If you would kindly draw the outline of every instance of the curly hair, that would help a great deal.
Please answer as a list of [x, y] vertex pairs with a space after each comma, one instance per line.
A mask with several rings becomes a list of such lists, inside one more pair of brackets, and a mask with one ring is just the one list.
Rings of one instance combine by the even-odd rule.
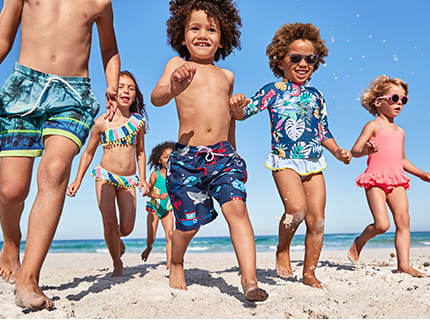
[[389, 89], [391, 85], [395, 85], [401, 87], [405, 91], [405, 95], [409, 94], [408, 93], [408, 85], [404, 81], [399, 78], [391, 78], [385, 75], [380, 75], [373, 79], [369, 85], [366, 89], [362, 91], [361, 99], [361, 105], [370, 113], [375, 116], [377, 115], [377, 109], [374, 104], [376, 98], [380, 97], [385, 95]]
[[218, 21], [221, 35], [220, 40], [220, 48], [215, 52], [214, 61], [218, 61], [220, 58], [224, 59], [236, 48], [240, 49], [240, 33], [239, 29], [242, 25], [240, 16], [235, 4], [232, 0], [172, 0], [169, 2], [171, 15], [167, 22], [167, 32], [169, 43], [178, 53], [182, 57], [186, 60], [190, 60], [190, 53], [183, 43], [185, 39], [185, 34], [186, 26], [193, 10], [203, 10], [208, 16], [213, 18]]
[[319, 28], [309, 23], [299, 23], [297, 22], [293, 24], [287, 23], [285, 24], [277, 30], [271, 42], [267, 47], [266, 54], [269, 58], [269, 64], [275, 76], [284, 77], [283, 70], [279, 68], [279, 64], [288, 52], [290, 44], [297, 40], [308, 40], [313, 44], [314, 50], [314, 54], [318, 56], [318, 59], [314, 66], [314, 71], [318, 69], [320, 63], [325, 63], [324, 57], [328, 56], [328, 50], [324, 43], [326, 43], [320, 37]]
[[145, 106], [144, 102], [143, 95], [133, 74], [130, 72], [126, 70], [121, 70], [119, 76], [126, 76], [133, 80], [135, 87], [136, 95], [135, 99], [129, 108], [129, 111], [133, 113], [138, 113], [145, 116], [145, 132], [148, 131], [149, 127], [148, 120], [148, 115]]
[[153, 167], [155, 170], [159, 170], [162, 168], [160, 163], [159, 161], [161, 157], [161, 156], [166, 149], [174, 149], [175, 143], [173, 142], [167, 141], [157, 145], [153, 148], [150, 156], [148, 160], [148, 164], [152, 170]]

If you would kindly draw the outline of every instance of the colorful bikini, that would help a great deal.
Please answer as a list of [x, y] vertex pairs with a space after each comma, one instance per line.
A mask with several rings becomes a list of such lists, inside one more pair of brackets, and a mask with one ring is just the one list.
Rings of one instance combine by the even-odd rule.
[[[135, 146], [137, 143], [137, 132], [144, 126], [145, 122], [143, 115], [133, 113], [127, 123], [120, 127], [116, 128], [111, 128], [103, 132], [100, 137], [102, 147], [112, 147], [126, 145]], [[117, 191], [120, 188], [132, 188], [136, 187], [139, 181], [139, 177], [137, 175], [127, 176], [122, 176], [112, 173], [98, 165], [93, 169], [92, 174], [96, 180], [108, 183], [114, 186]]]

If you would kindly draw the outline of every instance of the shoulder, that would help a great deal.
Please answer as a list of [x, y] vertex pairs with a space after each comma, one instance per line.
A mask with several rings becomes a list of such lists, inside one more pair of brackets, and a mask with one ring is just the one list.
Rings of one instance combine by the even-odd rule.
[[323, 99], [324, 97], [324, 96], [323, 92], [315, 87], [309, 86], [305, 86], [306, 90], [307, 90], [315, 95], [319, 98]]
[[172, 57], [167, 63], [166, 66], [178, 66], [182, 65], [187, 62], [182, 58], [178, 56], [176, 56]]
[[366, 124], [363, 129], [363, 130], [372, 131], [374, 133], [376, 133], [381, 127], [381, 125], [379, 121], [375, 118], [375, 119], [368, 122]]
[[105, 131], [107, 128], [106, 124], [106, 120], [104, 119], [103, 115], [102, 115], [95, 119], [94, 125], [92, 129], [92, 131], [101, 133]]

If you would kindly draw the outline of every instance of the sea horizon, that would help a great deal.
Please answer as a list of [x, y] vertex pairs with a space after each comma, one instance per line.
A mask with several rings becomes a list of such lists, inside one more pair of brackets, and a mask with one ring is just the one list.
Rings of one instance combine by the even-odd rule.
[[[49, 252], [73, 253], [107, 253], [108, 251], [104, 239], [73, 239], [69, 240], [54, 240], [51, 245]], [[200, 253], [221, 252], [234, 252], [233, 247], [229, 236], [207, 236], [193, 238], [186, 252]], [[323, 250], [345, 250], [350, 247], [358, 233], [330, 233], [324, 235]], [[278, 235], [260, 235], [255, 236], [256, 252], [268, 252], [276, 250], [278, 239]], [[366, 244], [366, 248], [394, 248], [395, 232], [387, 232], [372, 239]], [[430, 231], [422, 231], [420, 232], [411, 232], [411, 247], [430, 247]], [[146, 247], [146, 238], [123, 238], [128, 253], [141, 253]], [[304, 251], [305, 234], [295, 235], [291, 244], [291, 251]], [[165, 245], [166, 243], [164, 238], [157, 238], [154, 243], [152, 252], [156, 252], [161, 253], [165, 252]], [[25, 240], [21, 244], [21, 252], [25, 247]], [[1, 247], [4, 241], [1, 241], [0, 245]]]

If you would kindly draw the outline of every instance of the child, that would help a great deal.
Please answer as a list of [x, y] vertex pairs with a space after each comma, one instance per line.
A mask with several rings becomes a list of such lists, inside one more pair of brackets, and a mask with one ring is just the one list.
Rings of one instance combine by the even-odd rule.
[[397, 254], [397, 272], [403, 272], [416, 277], [424, 277], [424, 274], [410, 266], [409, 261], [410, 236], [408, 206], [408, 201], [406, 191], [410, 185], [410, 180], [406, 175], [404, 170], [430, 183], [430, 174], [415, 167], [405, 156], [404, 147], [405, 135], [403, 130], [394, 123], [394, 118], [398, 116], [404, 106], [408, 101], [408, 86], [403, 80], [382, 75], [375, 78], [363, 93], [361, 99], [361, 105], [377, 118], [366, 124], [352, 149], [352, 156], [357, 157], [368, 155], [368, 166], [364, 173], [357, 178], [356, 182], [359, 187], [364, 187], [374, 222], [366, 227], [362, 233], [354, 241], [349, 251], [348, 256], [353, 263], [358, 263], [360, 253], [367, 241], [379, 234], [386, 232], [390, 224], [386, 203], [390, 207], [396, 227], [395, 245]]
[[147, 194], [151, 199], [147, 204], [146, 208], [148, 213], [147, 218], [147, 236], [146, 240], [147, 246], [141, 255], [142, 260], [146, 261], [152, 249], [159, 221], [160, 219], [165, 232], [166, 244], [166, 253], [167, 257], [166, 268], [169, 269], [171, 256], [171, 240], [173, 232], [173, 226], [174, 220], [172, 214], [172, 206], [167, 192], [166, 181], [166, 173], [167, 163], [171, 153], [175, 145], [173, 142], [165, 142], [154, 147], [150, 156], [148, 163], [150, 167], [156, 169], [152, 173], [148, 185], [149, 194]]
[[[68, 1], [46, 0], [4, 0], [0, 18], [0, 63], [4, 60], [11, 48], [21, 23], [21, 35], [19, 59], [12, 74], [5, 82], [0, 93], [0, 218], [4, 240], [0, 258], [0, 274], [3, 279], [10, 282], [16, 281], [16, 302], [19, 306], [33, 309], [52, 308], [54, 304], [42, 291], [39, 285], [40, 271], [55, 233], [61, 213], [73, 158], [85, 143], [89, 131], [99, 110], [99, 105], [92, 91], [88, 70], [93, 24], [96, 23], [107, 84], [106, 96], [107, 102], [106, 117], [111, 119], [116, 107], [116, 95], [120, 62], [113, 24], [113, 14], [110, 0], [80, 0]], [[24, 258], [20, 268], [19, 247], [21, 239], [20, 219], [29, 190], [33, 168], [34, 157], [42, 156], [37, 173], [37, 194], [30, 212]]]
[[167, 23], [167, 32], [171, 44], [181, 57], [174, 57], [168, 62], [162, 75], [151, 95], [151, 101], [156, 106], [163, 106], [175, 97], [179, 121], [178, 142], [170, 156], [167, 168], [167, 189], [173, 204], [176, 221], [176, 228], [173, 234], [169, 283], [171, 287], [187, 290], [184, 274], [183, 259], [187, 246], [200, 227], [215, 219], [217, 215], [213, 206], [213, 197], [218, 201], [229, 226], [232, 240], [239, 263], [241, 275], [241, 282], [246, 298], [251, 301], [261, 301], [267, 299], [267, 293], [257, 286], [256, 271], [256, 253], [254, 236], [245, 203], [246, 196], [245, 183], [247, 178], [245, 161], [238, 156], [235, 150], [235, 123], [230, 114], [228, 100], [232, 93], [234, 80], [232, 72], [215, 66], [214, 62], [229, 55], [234, 48], [239, 46], [239, 27], [241, 23], [237, 10], [231, 0], [210, 1], [206, 0], [178, 0], [169, 2], [171, 15]]
[[[93, 169], [92, 174], [95, 178], [97, 201], [103, 219], [104, 237], [113, 261], [113, 276], [120, 276], [124, 268], [120, 258], [126, 248], [120, 237], [124, 237], [133, 231], [136, 212], [136, 196], [135, 187], [138, 186], [140, 192], [147, 193], [144, 142], [145, 126], [146, 122], [143, 114], [145, 113], [143, 97], [133, 75], [127, 71], [121, 71], [119, 80], [117, 104], [118, 108], [111, 122], [106, 121], [103, 116], [98, 117], [92, 130], [88, 144], [81, 158], [75, 181], [68, 186], [67, 195], [74, 197], [80, 186], [84, 175], [92, 160], [99, 143], [103, 146], [103, 154], [100, 164]], [[136, 163], [136, 159], [140, 177], [136, 176]], [[115, 201], [118, 205], [119, 220], [117, 217]]]
[[351, 152], [339, 148], [328, 128], [324, 95], [316, 88], [305, 86], [314, 71], [323, 63], [328, 51], [320, 37], [318, 28], [310, 24], [295, 23], [283, 25], [277, 32], [267, 48], [271, 68], [275, 76], [282, 77], [282, 81], [269, 83], [259, 90], [255, 96], [247, 100], [243, 94], [237, 94], [230, 99], [233, 117], [239, 120], [245, 119], [267, 108], [271, 117], [272, 140], [272, 150], [264, 165], [272, 170], [273, 177], [286, 210], [279, 225], [279, 242], [276, 255], [276, 269], [279, 276], [289, 278], [293, 276], [290, 259], [290, 244], [295, 233], [301, 222], [305, 220], [307, 228], [305, 243], [305, 255], [303, 273], [303, 283], [313, 287], [321, 287], [321, 282], [316, 278], [315, 273], [323, 241], [324, 229], [324, 211], [326, 194], [324, 178], [322, 172], [326, 166], [321, 146], [327, 148], [338, 160], [348, 164], [351, 158]]

